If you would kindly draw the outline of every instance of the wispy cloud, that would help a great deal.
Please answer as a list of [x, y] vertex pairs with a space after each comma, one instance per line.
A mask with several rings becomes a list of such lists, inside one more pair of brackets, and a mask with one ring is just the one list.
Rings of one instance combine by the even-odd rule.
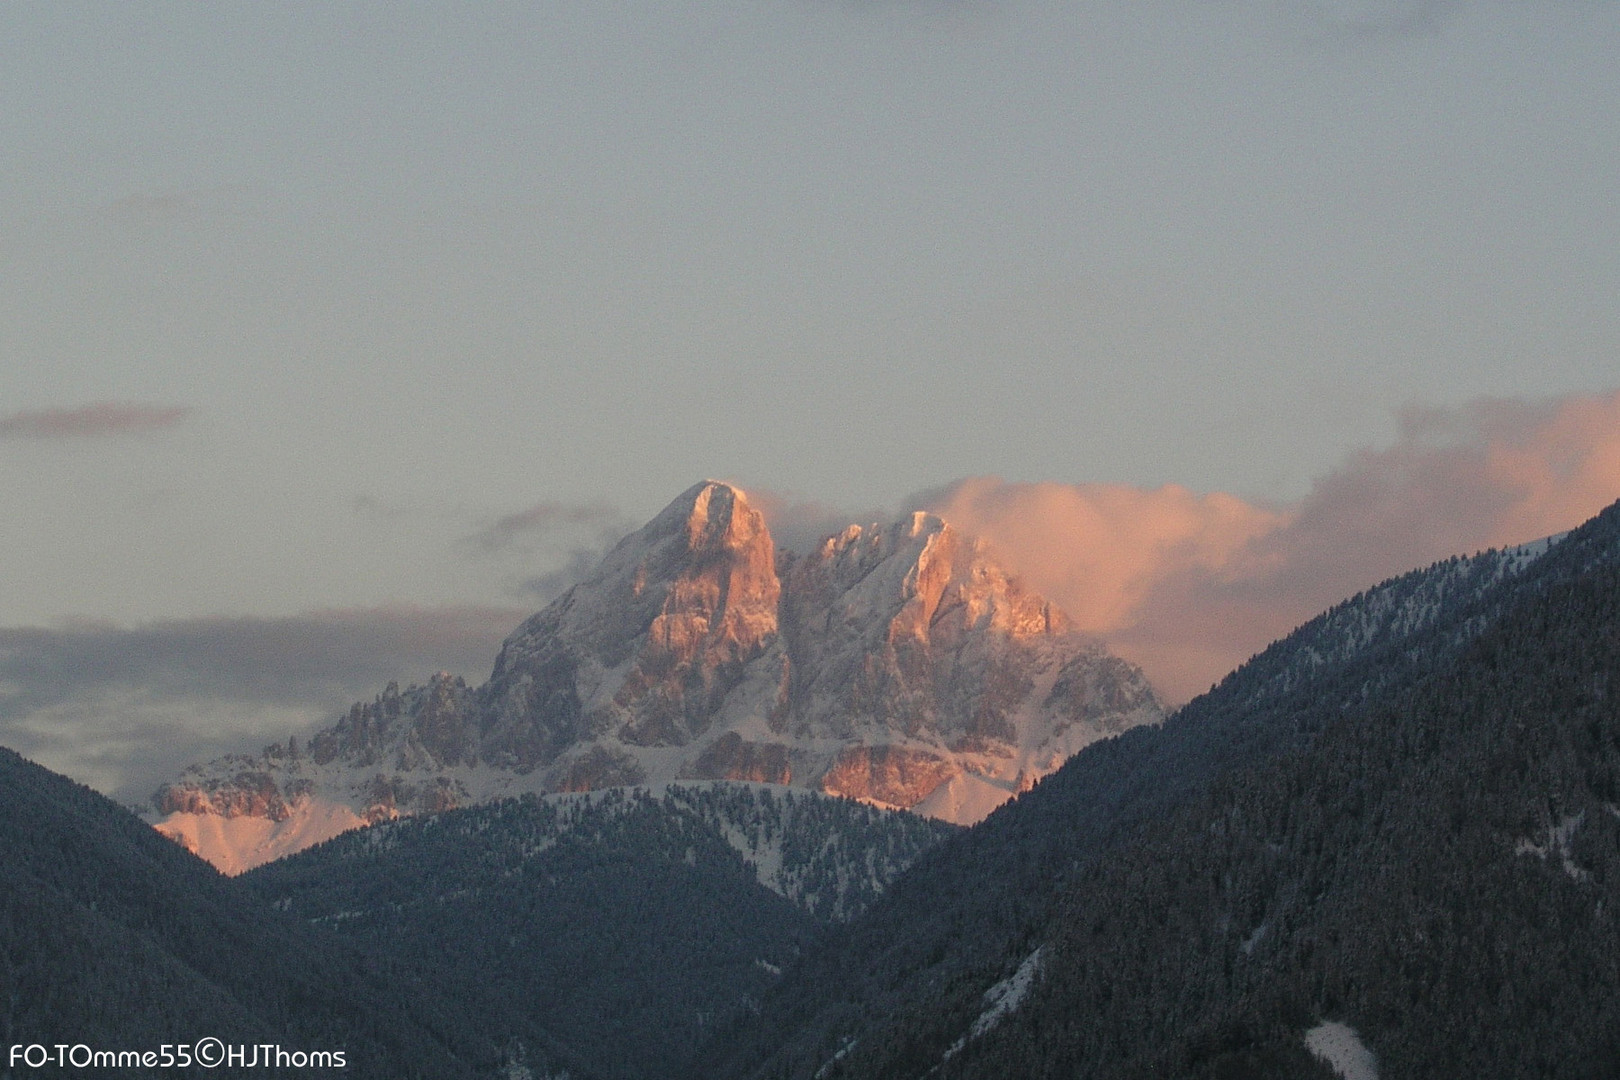
[[636, 526], [615, 507], [601, 502], [561, 502], [545, 501], [496, 518], [461, 539], [460, 546], [479, 562], [503, 568], [507, 596], [530, 603], [547, 602], [583, 578], [622, 537]]
[[355, 514], [380, 521], [395, 522], [408, 519], [421, 514], [421, 510], [397, 501], [385, 499], [368, 494], [361, 494], [353, 497], [351, 506]]
[[102, 215], [111, 221], [148, 223], [175, 221], [195, 212], [198, 205], [196, 194], [192, 192], [166, 192], [133, 194], [110, 202], [102, 208]]
[[0, 439], [80, 439], [135, 435], [177, 427], [193, 410], [188, 406], [101, 402], [72, 408], [18, 411], [0, 418]]
[[451, 670], [479, 683], [486, 676], [501, 641], [528, 611], [489, 607], [419, 608], [390, 607], [316, 612], [286, 618], [212, 618], [162, 621], [129, 628], [97, 624], [0, 629], [0, 742], [77, 779], [127, 798], [140, 798], [183, 765], [221, 751], [249, 749], [328, 722], [354, 700], [371, 697], [389, 681], [421, 681], [437, 670]]
[[1434, 32], [1454, 5], [1450, 0], [1316, 0], [1304, 8], [1325, 26], [1342, 33], [1376, 36], [1406, 37]]
[[800, 554], [807, 552], [830, 535], [836, 534], [852, 523], [884, 522], [893, 517], [892, 511], [877, 509], [853, 512], [821, 502], [805, 499], [795, 494], [753, 487], [746, 487], [748, 502], [765, 516], [774, 544]]
[[1392, 447], [1358, 451], [1317, 482], [1306, 497], [1293, 505], [1269, 505], [1227, 494], [1198, 494], [1173, 486], [1149, 490], [1113, 485], [1014, 484], [987, 477], [964, 480], [918, 500], [962, 527], [985, 536], [1030, 583], [1066, 608], [1084, 630], [1099, 634], [1142, 665], [1170, 697], [1183, 699], [1206, 687], [1260, 648], [1338, 600], [1387, 577], [1447, 556], [1520, 543], [1570, 528], [1620, 496], [1620, 392], [1539, 402], [1485, 400], [1452, 410], [1412, 409], [1400, 415], [1400, 435]]
[[533, 603], [545, 603], [556, 597], [585, 578], [601, 561], [606, 552], [606, 547], [577, 547], [567, 553], [562, 563], [550, 570], [524, 578], [508, 588], [508, 593], [516, 599], [523, 599]]
[[602, 503], [541, 502], [520, 511], [502, 516], [465, 538], [467, 543], [486, 554], [491, 554], [553, 535], [561, 531], [584, 529], [597, 533], [611, 532], [616, 536], [622, 535], [630, 527], [622, 514], [612, 506]]
[[104, 204], [97, 215], [110, 225], [163, 227], [190, 222], [222, 221], [261, 211], [278, 200], [271, 191], [250, 185], [226, 185], [210, 187], [134, 193]]

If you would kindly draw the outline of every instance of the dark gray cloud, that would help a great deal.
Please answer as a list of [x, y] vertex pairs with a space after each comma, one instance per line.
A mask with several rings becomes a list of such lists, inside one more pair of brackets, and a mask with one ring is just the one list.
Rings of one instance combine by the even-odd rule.
[[318, 702], [381, 678], [421, 678], [439, 669], [474, 671], [489, 666], [497, 644], [526, 613], [512, 609], [480, 607], [430, 608], [403, 607], [320, 612], [280, 618], [223, 617], [164, 621], [128, 628], [95, 624], [0, 629], [0, 716], [18, 702], [32, 706], [93, 686], [133, 686], [165, 694], [219, 696], [281, 704]]
[[450, 670], [478, 683], [486, 676], [501, 641], [528, 612], [491, 606], [328, 611], [281, 618], [214, 618], [162, 621], [131, 628], [94, 624], [0, 629], [0, 742], [82, 781], [125, 798], [139, 798], [183, 764], [230, 750], [255, 749], [330, 721], [353, 700], [371, 697], [390, 681], [419, 682], [439, 670]]
[[19, 411], [0, 418], [0, 439], [83, 439], [138, 434], [176, 427], [193, 411], [187, 406], [102, 402], [72, 408]]

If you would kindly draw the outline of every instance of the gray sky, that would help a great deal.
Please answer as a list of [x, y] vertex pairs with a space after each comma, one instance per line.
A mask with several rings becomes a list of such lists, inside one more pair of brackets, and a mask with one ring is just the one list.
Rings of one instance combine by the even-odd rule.
[[[1551, 431], [1587, 430], [1567, 410], [1620, 384], [1620, 10], [1608, 2], [941, 2], [794, 0], [786, 3], [34, 5], [0, 6], [0, 592], [0, 627], [49, 632], [94, 656], [104, 646], [69, 630], [186, 637], [192, 628], [357, 623], [384, 637], [440, 611], [462, 646], [429, 635], [411, 656], [357, 645], [352, 666], [271, 693], [126, 675], [36, 682], [38, 637], [0, 639], [0, 741], [26, 723], [43, 760], [110, 788], [122, 774], [75, 764], [87, 733], [142, 722], [210, 732], [254, 728], [256, 701], [311, 716], [407, 663], [478, 655], [506, 612], [521, 614], [698, 477], [722, 476], [791, 504], [894, 508], [971, 476], [1092, 491], [1180, 486], [1310, 522], [1343, 477], [1423, 443], [1414, 407], [1454, 418], [1545, 402]], [[1429, 533], [1362, 571], [1448, 553]]]

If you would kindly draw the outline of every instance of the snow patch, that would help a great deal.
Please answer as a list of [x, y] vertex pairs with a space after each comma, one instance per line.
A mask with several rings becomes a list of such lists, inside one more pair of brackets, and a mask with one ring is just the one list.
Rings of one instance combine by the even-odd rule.
[[1590, 880], [1590, 872], [1578, 866], [1573, 860], [1571, 853], [1571, 844], [1574, 834], [1584, 821], [1585, 811], [1574, 815], [1567, 816], [1545, 830], [1545, 843], [1539, 844], [1529, 839], [1519, 839], [1514, 848], [1515, 855], [1532, 855], [1545, 861], [1551, 854], [1557, 853], [1566, 874], [1578, 883]]
[[847, 1038], [840, 1049], [836, 1051], [830, 1059], [819, 1068], [815, 1075], [815, 1080], [822, 1080], [831, 1070], [834, 1065], [854, 1049], [858, 1042], [857, 1038]]
[[1331, 664], [1342, 663], [1377, 644], [1405, 640], [1432, 625], [1448, 605], [1464, 604], [1499, 582], [1521, 574], [1554, 548], [1568, 533], [1561, 533], [1515, 547], [1478, 553], [1470, 558], [1450, 559], [1383, 583], [1336, 606], [1304, 629], [1310, 638], [1299, 642], [1299, 654], [1278, 682], [1284, 689], [1297, 686], [1310, 673]]
[[1377, 1080], [1376, 1056], [1366, 1047], [1354, 1029], [1340, 1022], [1326, 1021], [1304, 1034], [1305, 1045], [1315, 1057], [1325, 1062], [1344, 1080]]
[[980, 1037], [992, 1030], [1021, 1004], [1034, 984], [1045, 958], [1047, 946], [1042, 945], [1027, 957], [1012, 975], [989, 988], [982, 997], [986, 1007], [966, 1034], [946, 1050], [943, 1058], [947, 1060], [963, 1049], [969, 1041]]

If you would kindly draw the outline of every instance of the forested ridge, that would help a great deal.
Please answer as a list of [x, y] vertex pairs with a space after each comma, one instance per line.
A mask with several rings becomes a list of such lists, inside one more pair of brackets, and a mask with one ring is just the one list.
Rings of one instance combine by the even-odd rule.
[[807, 792], [723, 783], [605, 791], [585, 796], [529, 797], [389, 823], [349, 834], [243, 876], [267, 904], [322, 925], [371, 952], [429, 965], [472, 987], [473, 1000], [513, 1003], [568, 1047], [572, 1056], [603, 1077], [641, 1078], [672, 1075], [714, 1027], [748, 1010], [799, 954], [834, 922], [863, 910], [905, 866], [959, 827]]
[[[707, 1048], [721, 1075], [769, 1077], [1308, 1075], [1322, 1067], [1304, 1052], [1301, 1034], [1320, 1019], [1350, 1019], [1393, 1064], [1389, 1075], [1455, 1075], [1460, 1054], [1492, 1075], [1601, 1075], [1615, 998], [1609, 869], [1616, 841], [1614, 704], [1617, 513], [1613, 508], [1517, 574], [1481, 573], [1482, 586], [1425, 598], [1426, 616], [1335, 656], [1320, 647], [1328, 620], [1343, 622], [1359, 597], [1278, 643], [1164, 724], [1090, 748], [1016, 804], [931, 854], [840, 941], [812, 954], [764, 1002], [761, 1015], [728, 1031]], [[987, 1008], [985, 993], [1044, 945], [1042, 972], [1026, 1002], [983, 1036], [952, 1050]], [[1468, 563], [1454, 560], [1390, 584], [1420, 593], [1424, 575], [1475, 573], [1500, 557], [1494, 552]], [[1553, 1003], [1585, 1010], [1579, 1019], [1554, 1016]]]
[[[0, 748], [0, 1044], [79, 1044], [106, 1050], [156, 1050], [161, 1043], [193, 1043], [209, 1035], [230, 1044], [276, 1043], [292, 1050], [345, 1050], [351, 1076], [443, 1078], [487, 1076], [507, 1060], [507, 1039], [520, 1039], [535, 1062], [567, 1063], [548, 1049], [549, 1038], [519, 1013], [499, 1005], [475, 1014], [454, 982], [418, 966], [371, 954], [328, 932], [268, 908], [256, 897], [103, 796]], [[122, 1075], [217, 1075], [196, 1067], [139, 1071]]]
[[1347, 709], [1330, 693], [1300, 712], [1301, 725], [1321, 729], [1311, 746], [1233, 773], [1109, 860], [1094, 863], [1063, 891], [1053, 958], [1030, 1002], [999, 1029], [945, 1065], [940, 1077], [1216, 1075], [1231, 1071], [1300, 1075], [1300, 1033], [1322, 1018], [1341, 1019], [1357, 1028], [1391, 1077], [1601, 1077], [1620, 1071], [1620, 669], [1620, 572], [1607, 565], [1534, 589], [1457, 658]]

